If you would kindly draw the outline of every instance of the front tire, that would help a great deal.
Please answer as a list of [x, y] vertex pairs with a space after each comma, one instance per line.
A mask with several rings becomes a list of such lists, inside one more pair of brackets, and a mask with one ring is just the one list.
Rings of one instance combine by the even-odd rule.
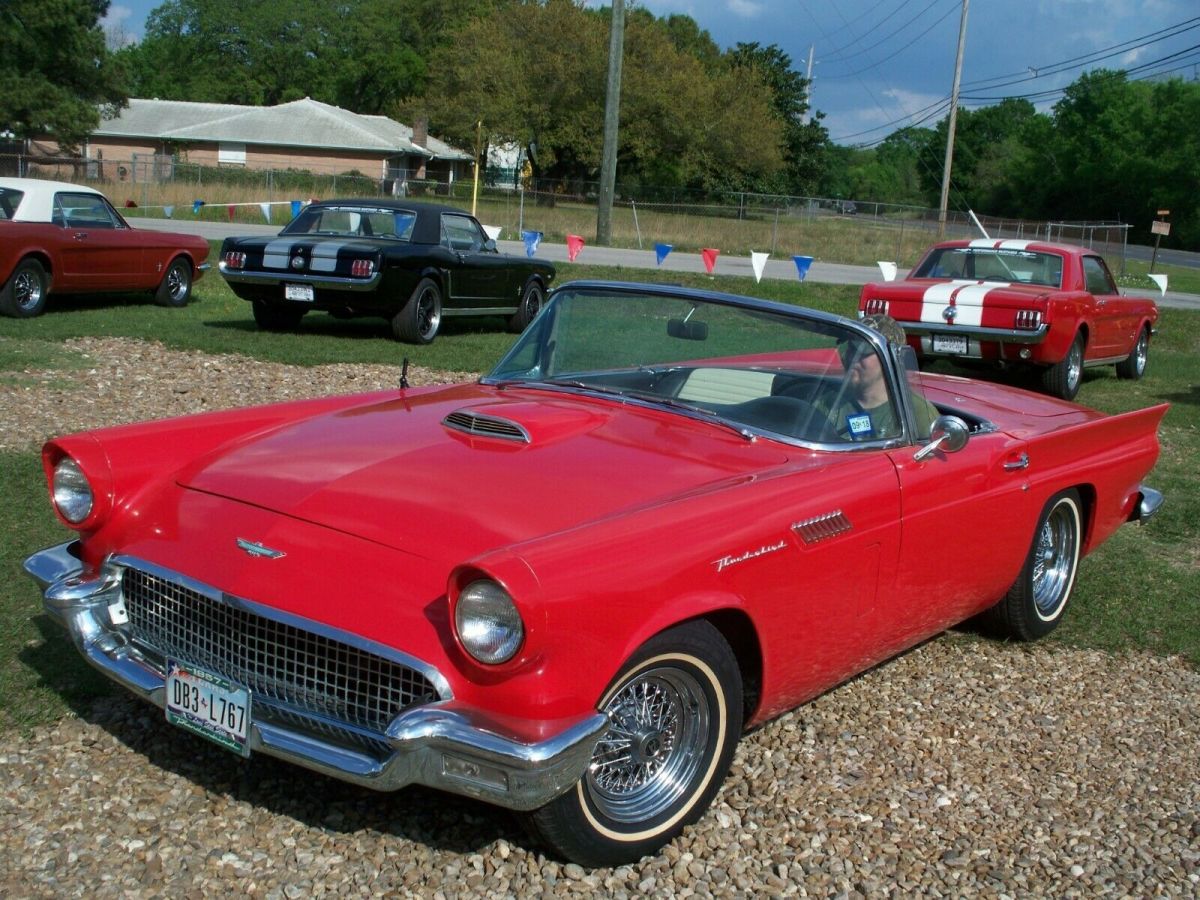
[[1047, 635], [1057, 627], [1067, 608], [1078, 568], [1083, 536], [1081, 503], [1079, 494], [1073, 488], [1054, 496], [1045, 506], [1039, 519], [1030, 550], [1020, 574], [1004, 599], [989, 611], [991, 621], [1009, 637], [1025, 641], [1032, 641]]
[[1138, 380], [1144, 375], [1148, 359], [1148, 348], [1150, 336], [1149, 327], [1143, 327], [1139, 333], [1138, 338], [1128, 358], [1116, 364], [1116, 373], [1119, 378], [1133, 380]]
[[442, 299], [440, 287], [432, 278], [422, 278], [407, 303], [392, 319], [393, 336], [399, 341], [416, 344], [427, 344], [433, 341], [439, 329], [442, 313]]
[[694, 621], [671, 629], [649, 640], [633, 655], [602, 696], [596, 708], [608, 714], [611, 725], [596, 747], [587, 771], [570, 790], [526, 817], [532, 831], [562, 856], [585, 866], [609, 866], [633, 862], [660, 849], [705, 812], [728, 770], [742, 726], [742, 682], [734, 654], [720, 632], [708, 622]]
[[508, 329], [511, 333], [520, 333], [524, 331], [536, 316], [544, 303], [545, 293], [540, 283], [531, 279], [524, 289], [520, 303], [517, 310], [509, 320]]
[[45, 309], [48, 286], [48, 280], [45, 270], [37, 260], [32, 258], [22, 260], [15, 268], [8, 282], [0, 293], [0, 311], [3, 315], [18, 318], [31, 318], [40, 315]]
[[192, 268], [187, 259], [177, 258], [171, 262], [155, 293], [155, 302], [159, 305], [172, 308], [180, 308], [186, 306], [189, 301], [192, 287], [193, 277]]
[[1042, 383], [1045, 390], [1052, 395], [1067, 400], [1073, 400], [1078, 392], [1082, 381], [1083, 363], [1085, 343], [1083, 333], [1077, 333], [1064, 359], [1045, 370], [1042, 376]]
[[280, 304], [273, 304], [258, 300], [253, 300], [252, 307], [255, 321], [259, 328], [266, 331], [288, 331], [296, 329], [308, 310]]

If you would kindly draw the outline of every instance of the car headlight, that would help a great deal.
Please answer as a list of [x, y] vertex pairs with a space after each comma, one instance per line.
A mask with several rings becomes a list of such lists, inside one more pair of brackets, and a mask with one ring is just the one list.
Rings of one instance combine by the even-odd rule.
[[87, 478], [75, 460], [67, 457], [59, 461], [54, 468], [52, 488], [54, 504], [61, 515], [70, 523], [77, 524], [84, 521], [94, 509], [94, 497], [92, 488]]
[[477, 580], [466, 586], [460, 594], [455, 611], [455, 626], [462, 645], [472, 657], [485, 664], [498, 664], [510, 660], [521, 646], [524, 636], [524, 626], [520, 615], [511, 597], [498, 583], [487, 580]]

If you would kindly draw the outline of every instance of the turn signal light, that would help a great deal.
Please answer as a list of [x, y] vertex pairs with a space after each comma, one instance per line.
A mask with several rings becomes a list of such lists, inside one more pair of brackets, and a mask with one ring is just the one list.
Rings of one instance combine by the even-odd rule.
[[373, 274], [374, 270], [374, 261], [365, 259], [357, 259], [352, 261], [351, 268], [351, 275], [357, 277], [367, 277]]
[[246, 255], [244, 252], [232, 251], [228, 251], [223, 254], [222, 260], [227, 268], [236, 269], [240, 269], [244, 268], [246, 261]]
[[1024, 309], [1017, 311], [1015, 326], [1020, 329], [1034, 330], [1040, 326], [1042, 321], [1040, 310], [1032, 310]]
[[868, 315], [875, 314], [887, 314], [888, 310], [888, 305], [887, 301], [881, 298], [871, 298], [866, 301], [864, 309], [864, 313]]

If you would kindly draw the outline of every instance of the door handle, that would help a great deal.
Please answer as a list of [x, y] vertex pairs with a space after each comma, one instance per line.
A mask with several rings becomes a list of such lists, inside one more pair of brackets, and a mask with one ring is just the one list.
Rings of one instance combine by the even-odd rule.
[[78, 241], [85, 240], [89, 235], [85, 232], [75, 232], [73, 236], [74, 240]]
[[1005, 471], [1017, 471], [1022, 470], [1028, 467], [1030, 462], [1027, 452], [1022, 452], [1014, 459], [1004, 462], [1003, 467]]

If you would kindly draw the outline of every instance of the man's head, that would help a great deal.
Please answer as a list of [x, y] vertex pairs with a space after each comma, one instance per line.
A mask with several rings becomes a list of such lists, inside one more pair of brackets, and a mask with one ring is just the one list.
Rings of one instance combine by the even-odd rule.
[[906, 342], [906, 335], [904, 329], [894, 318], [882, 313], [875, 313], [866, 316], [862, 319], [862, 323], [873, 329], [883, 336], [888, 343], [897, 346], [903, 346]]

